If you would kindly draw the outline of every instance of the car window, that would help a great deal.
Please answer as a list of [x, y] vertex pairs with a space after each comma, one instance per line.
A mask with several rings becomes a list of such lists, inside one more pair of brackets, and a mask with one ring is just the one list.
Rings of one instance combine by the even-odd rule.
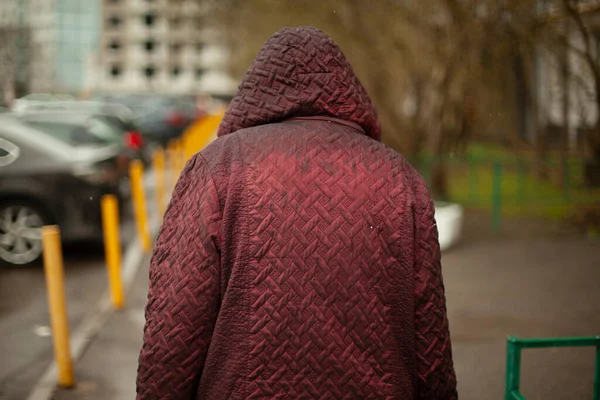
[[115, 124], [111, 124], [105, 119], [96, 118], [92, 118], [88, 126], [88, 131], [93, 135], [104, 140], [108, 143], [121, 143], [122, 134]]
[[111, 143], [103, 138], [95, 136], [91, 133], [86, 131], [85, 127], [77, 124], [72, 124], [61, 122], [34, 120], [26, 121], [27, 125], [40, 130], [61, 141], [70, 145], [97, 145]]
[[[31, 156], [37, 157], [44, 155], [58, 160], [69, 159], [72, 157], [74, 149], [73, 147], [39, 130], [33, 129], [25, 124], [17, 123], [14, 121], [1, 120], [0, 125], [0, 138], [11, 143], [19, 148], [18, 154], [20, 158], [27, 159]], [[7, 152], [16, 153], [5, 145], [1, 147]]]

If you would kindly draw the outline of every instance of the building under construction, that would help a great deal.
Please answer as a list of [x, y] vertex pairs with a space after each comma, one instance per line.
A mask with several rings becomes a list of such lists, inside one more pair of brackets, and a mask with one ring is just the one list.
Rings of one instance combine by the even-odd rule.
[[235, 87], [224, 72], [228, 54], [224, 47], [219, 45], [219, 32], [208, 27], [206, 16], [209, 10], [201, 7], [193, 0], [179, 0], [176, 6], [166, 0], [1, 0], [0, 5], [0, 53], [4, 56], [0, 62], [0, 76], [3, 92], [17, 90], [17, 96], [26, 93], [64, 93], [79, 94], [83, 92], [158, 92], [178, 94], [194, 94], [204, 92], [219, 94], [231, 92]]

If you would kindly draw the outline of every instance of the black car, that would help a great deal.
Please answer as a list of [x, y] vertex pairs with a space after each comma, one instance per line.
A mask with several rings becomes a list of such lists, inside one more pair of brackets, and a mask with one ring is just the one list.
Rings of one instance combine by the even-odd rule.
[[133, 113], [140, 131], [145, 138], [158, 144], [164, 146], [172, 139], [180, 137], [190, 123], [194, 121], [199, 114], [192, 96], [170, 96], [154, 94], [113, 95], [99, 95], [94, 99], [97, 101], [123, 105], [129, 108]]
[[84, 146], [73, 146], [10, 117], [0, 117], [0, 262], [16, 265], [26, 265], [36, 262], [42, 254], [41, 227], [50, 224], [59, 224], [64, 241], [88, 239], [98, 240], [102, 239], [100, 200], [104, 194], [116, 194], [122, 205], [128, 197], [127, 168], [129, 160], [115, 147], [102, 144], [91, 144]]

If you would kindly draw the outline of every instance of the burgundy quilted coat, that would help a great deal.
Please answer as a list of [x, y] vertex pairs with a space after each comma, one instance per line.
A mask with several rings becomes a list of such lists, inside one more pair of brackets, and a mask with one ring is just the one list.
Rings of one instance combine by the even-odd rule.
[[183, 171], [162, 226], [151, 263], [144, 343], [140, 357], [137, 384], [138, 399], [453, 399], [457, 398], [433, 204], [423, 180], [400, 154], [379, 143], [380, 129], [372, 103], [339, 48], [324, 33], [313, 28], [284, 28], [269, 39], [246, 74], [219, 128], [219, 139], [191, 159]]

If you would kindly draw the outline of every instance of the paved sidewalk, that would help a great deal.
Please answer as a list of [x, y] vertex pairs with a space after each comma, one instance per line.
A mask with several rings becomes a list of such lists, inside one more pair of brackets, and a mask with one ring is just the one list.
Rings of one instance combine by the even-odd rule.
[[[561, 238], [524, 241], [514, 240], [479, 239], [465, 243], [443, 255], [444, 273], [455, 361], [461, 400], [490, 400], [502, 398], [504, 388], [506, 335], [515, 334], [521, 337], [595, 335], [600, 333], [600, 292], [597, 285], [600, 280], [600, 249], [597, 241], [574, 238]], [[146, 259], [128, 293], [126, 310], [115, 313], [92, 341], [85, 353], [76, 363], [77, 388], [70, 390], [59, 389], [53, 398], [57, 400], [111, 400], [134, 399], [138, 355], [141, 345], [144, 320], [143, 309], [146, 299], [148, 263]], [[523, 393], [528, 400], [586, 399], [592, 397], [594, 362], [594, 350], [590, 348], [566, 349], [528, 350], [523, 356], [522, 379]]]
[[135, 398], [135, 382], [137, 370], [137, 362], [142, 343], [142, 336], [144, 321], [144, 308], [147, 294], [149, 257], [146, 257], [136, 276], [130, 289], [126, 296], [126, 305], [124, 309], [116, 312], [110, 317], [109, 321], [93, 339], [81, 358], [75, 362], [75, 371], [77, 386], [72, 389], [57, 389], [53, 397], [54, 400], [118, 400], [125, 399], [130, 400]]

